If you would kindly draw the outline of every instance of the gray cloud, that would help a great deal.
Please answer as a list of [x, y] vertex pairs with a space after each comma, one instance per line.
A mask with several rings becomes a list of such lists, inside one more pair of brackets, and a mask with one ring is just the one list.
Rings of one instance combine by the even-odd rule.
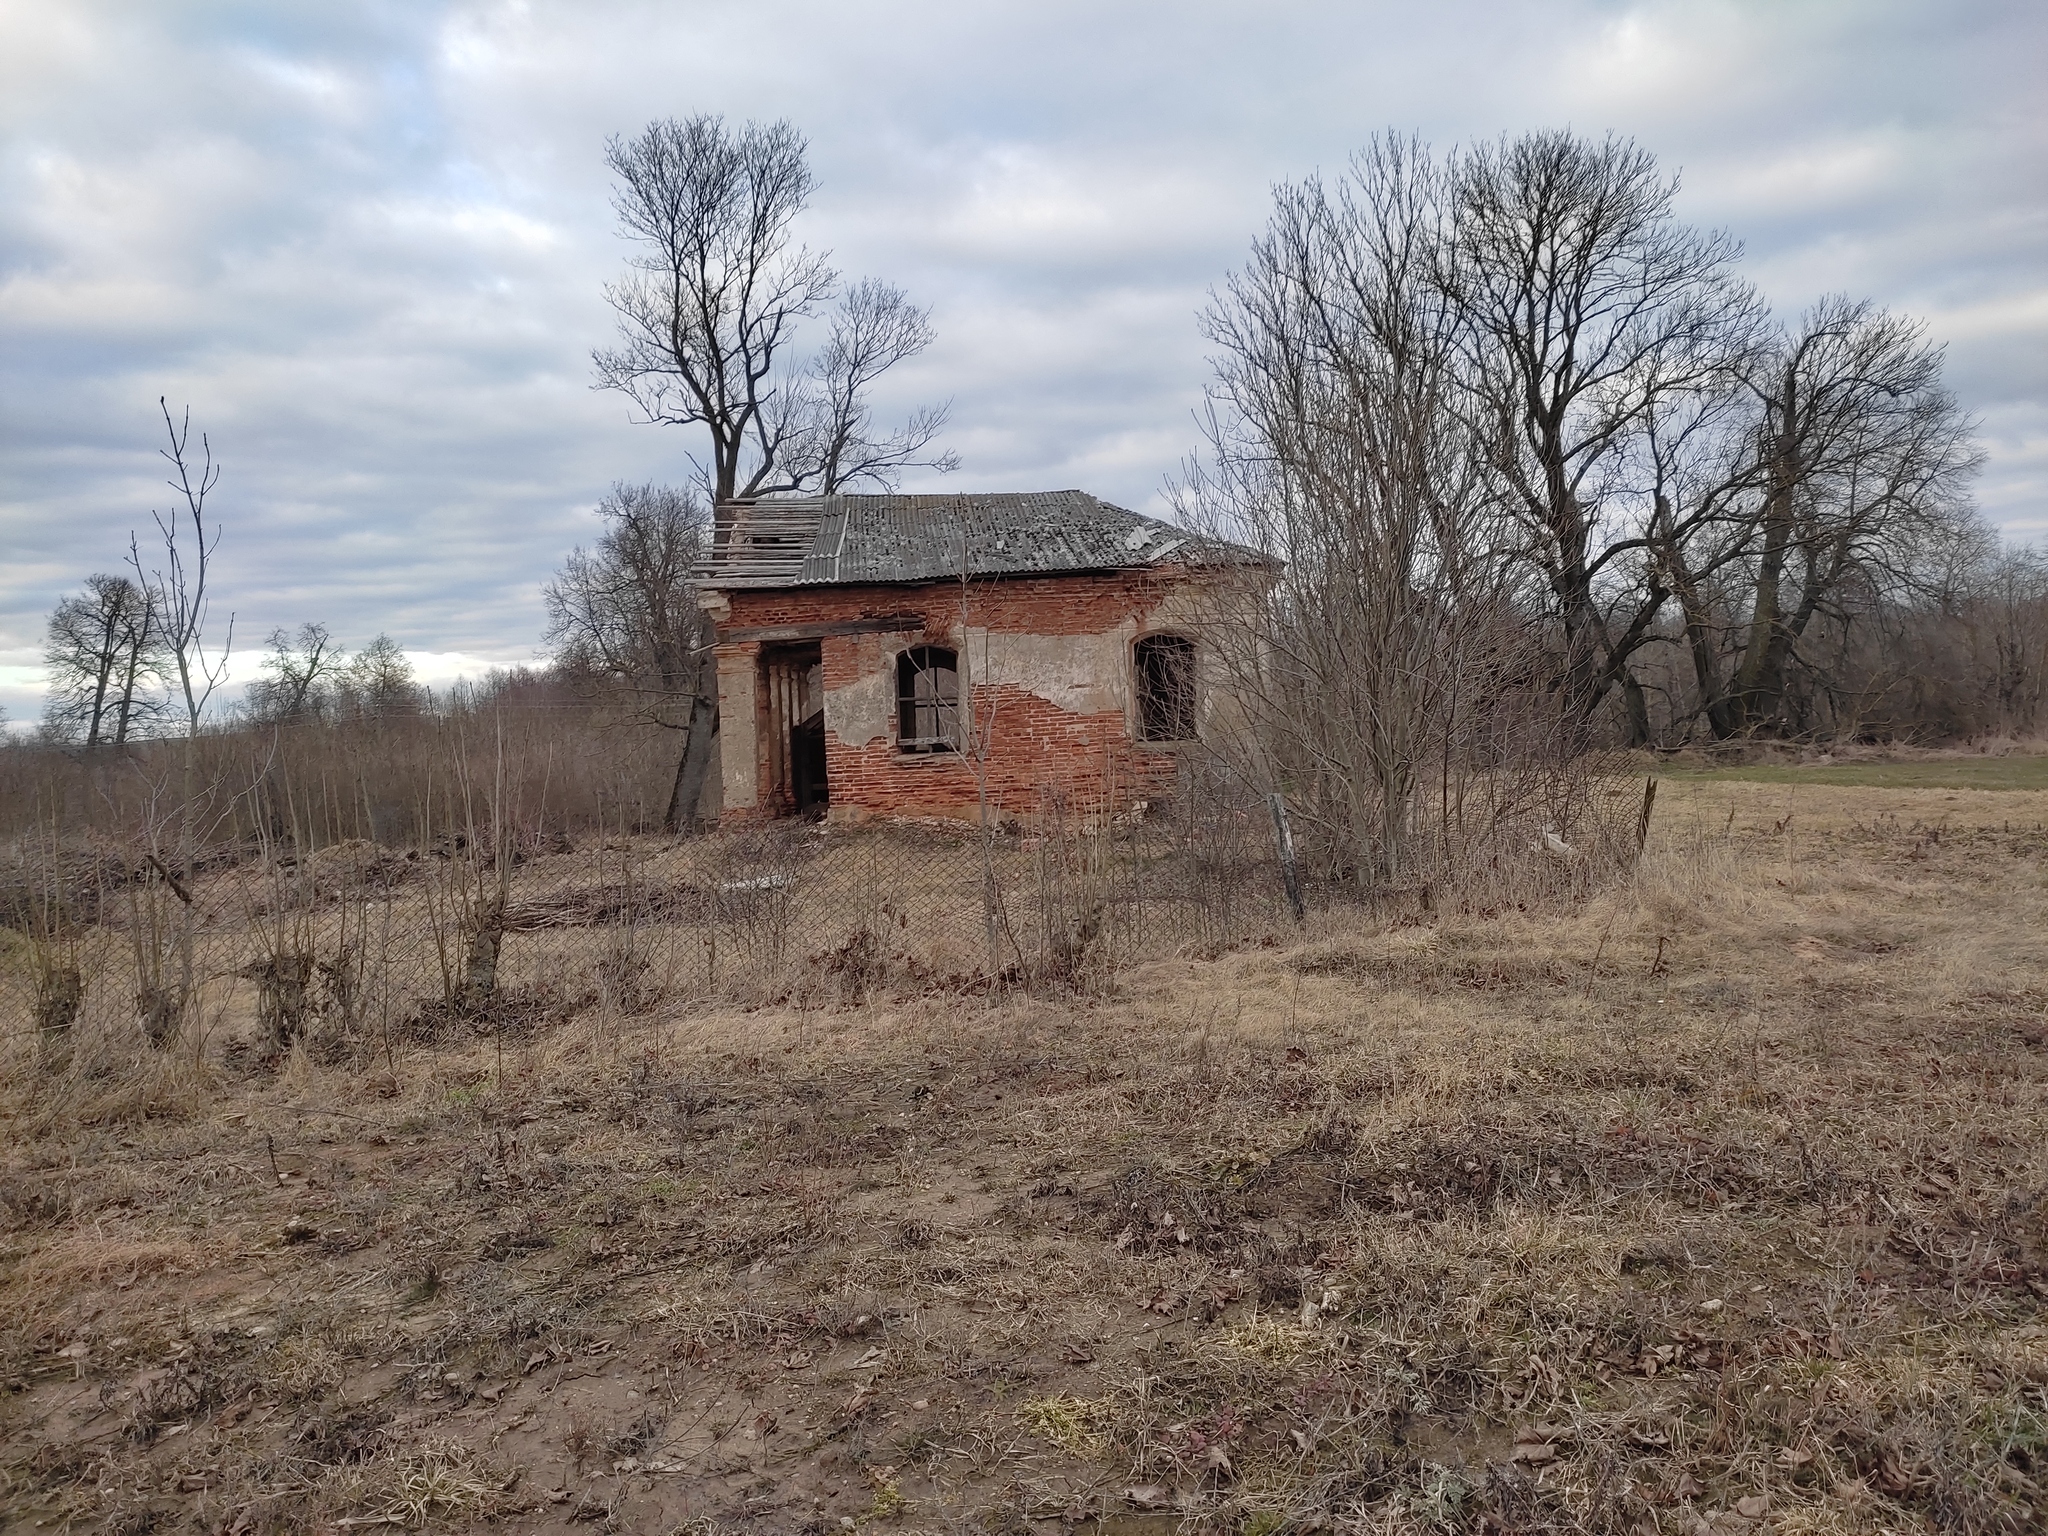
[[251, 643], [273, 625], [321, 618], [353, 644], [387, 629], [438, 673], [532, 656], [540, 630], [539, 590], [612, 478], [682, 478], [691, 435], [633, 424], [621, 401], [589, 390], [588, 351], [610, 335], [600, 286], [619, 266], [600, 157], [604, 136], [691, 110], [792, 119], [809, 134], [822, 184], [806, 232], [849, 272], [888, 275], [933, 305], [942, 340], [890, 386], [890, 406], [952, 396], [963, 486], [1080, 486], [1142, 508], [1189, 445], [1205, 367], [1194, 313], [1261, 224], [1271, 182], [1334, 168], [1376, 128], [1416, 129], [1442, 146], [1541, 124], [1634, 135], [1685, 176], [1684, 212], [1746, 240], [1749, 272], [1786, 312], [1842, 289], [1918, 313], [1950, 348], [1951, 381], [1984, 423], [1986, 512], [2021, 536], [2048, 532], [2048, 127], [2030, 104], [2048, 21], [2034, 4], [1708, 3], [1374, 6], [787, 4], [80, 4], [12, 7], [0, 23], [0, 392], [0, 704], [33, 718], [42, 617], [59, 594], [118, 561], [129, 531], [163, 505], [154, 401], [189, 402], [223, 458], [221, 600]]

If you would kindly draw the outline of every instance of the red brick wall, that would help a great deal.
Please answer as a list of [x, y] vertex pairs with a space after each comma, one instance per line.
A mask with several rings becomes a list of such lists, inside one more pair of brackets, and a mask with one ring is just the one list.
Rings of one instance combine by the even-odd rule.
[[[1086, 714], [1063, 711], [1030, 691], [1007, 685], [972, 688], [976, 717], [988, 734], [985, 770], [989, 808], [997, 817], [1030, 819], [1041, 813], [1048, 796], [1059, 796], [1069, 814], [1085, 817], [1170, 792], [1174, 781], [1177, 754], [1130, 740], [1122, 711]], [[974, 817], [980, 804], [976, 764], [958, 753], [903, 754], [886, 738], [861, 746], [843, 743], [828, 729], [827, 752], [831, 805], [881, 815]]]
[[[1003, 818], [1032, 818], [1051, 794], [1061, 797], [1069, 814], [1084, 817], [1170, 792], [1177, 768], [1177, 752], [1132, 741], [1122, 710], [1083, 714], [1067, 711], [1024, 689], [1007, 684], [972, 689], [976, 718], [989, 734], [984, 770], [990, 807]], [[1157, 605], [1172, 578], [1152, 571], [1008, 580], [972, 587], [966, 598], [968, 624], [1000, 633], [1070, 636], [1106, 633]], [[827, 755], [831, 805], [835, 813], [972, 817], [977, 813], [980, 787], [974, 765], [957, 754], [904, 754], [888, 739], [850, 745], [827, 729]], [[933, 638], [943, 638], [961, 619], [961, 592], [956, 582], [918, 587], [835, 587], [812, 591], [732, 592], [724, 629], [838, 622], [883, 616], [916, 615]], [[822, 642], [826, 690], [857, 681], [874, 652], [857, 636]], [[772, 813], [764, 806], [727, 812], [733, 822]]]

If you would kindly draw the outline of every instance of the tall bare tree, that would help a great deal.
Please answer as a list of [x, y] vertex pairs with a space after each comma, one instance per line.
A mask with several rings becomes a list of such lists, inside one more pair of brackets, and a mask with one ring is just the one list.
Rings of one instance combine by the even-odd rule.
[[208, 634], [211, 566], [223, 531], [217, 522], [209, 534], [205, 521], [205, 500], [218, 484], [221, 468], [211, 457], [210, 439], [202, 432], [201, 455], [195, 464], [189, 452], [190, 410], [174, 423], [164, 398], [159, 400], [170, 444], [159, 452], [172, 467], [175, 477], [168, 482], [182, 502], [167, 515], [152, 512], [162, 551], [146, 562], [136, 538], [131, 535], [129, 563], [156, 614], [165, 654], [184, 711], [187, 739], [198, 737], [203, 711], [225, 675], [232, 644], [233, 615], [216, 648]]
[[1440, 751], [1483, 626], [1496, 615], [1503, 573], [1499, 500], [1487, 445], [1460, 415], [1456, 313], [1432, 278], [1447, 205], [1443, 176], [1421, 145], [1387, 136], [1369, 146], [1334, 189], [1317, 182], [1279, 188], [1267, 231], [1204, 317], [1217, 352], [1207, 429], [1210, 451], [1181, 487], [1183, 512], [1272, 554], [1277, 565], [1253, 579], [1264, 588], [1210, 636], [1254, 718], [1249, 736], [1275, 759], [1266, 771], [1293, 784], [1300, 808], [1344, 847], [1361, 881], [1407, 875], [1418, 781], [1427, 758]]
[[[197, 462], [190, 453], [190, 412], [173, 422], [165, 398], [159, 397], [169, 445], [159, 452], [175, 472], [169, 483], [181, 501], [167, 514], [151, 513], [160, 539], [148, 561], [132, 533], [128, 561], [158, 618], [168, 673], [175, 685], [175, 703], [183, 706], [184, 741], [179, 763], [180, 787], [175, 799], [175, 865], [189, 875], [206, 829], [204, 821], [220, 807], [219, 782], [201, 785], [197, 753], [203, 713], [226, 674], [233, 636], [233, 614], [216, 644], [209, 632], [212, 562], [223, 532], [218, 522], [208, 531], [205, 504], [222, 474], [204, 432]], [[156, 939], [145, 945], [138, 929], [138, 973], [152, 977], [138, 1000], [147, 1037], [160, 1047], [173, 1043], [196, 997], [195, 910], [189, 898], [178, 902], [168, 953]], [[144, 830], [148, 856], [160, 874], [170, 880], [161, 845], [170, 829], [153, 815]], [[175, 973], [166, 965], [174, 953]]]
[[102, 573], [88, 578], [85, 593], [63, 599], [50, 616], [45, 656], [51, 685], [44, 718], [53, 735], [78, 741], [88, 750], [104, 745], [121, 745], [160, 714], [165, 701], [156, 689], [163, 660], [161, 630], [150, 593], [125, 576]]
[[545, 590], [549, 622], [546, 637], [555, 645], [557, 661], [568, 675], [590, 680], [633, 718], [685, 734], [663, 823], [672, 832], [697, 821], [712, 759], [716, 727], [716, 670], [711, 623], [699, 605], [691, 573], [706, 551], [709, 519], [695, 495], [667, 487], [617, 484], [598, 506], [606, 527], [593, 549], [577, 548]]
[[1940, 542], [1967, 506], [1966, 485], [1982, 461], [1971, 422], [1942, 382], [1941, 350], [1928, 344], [1923, 325], [1861, 301], [1832, 296], [1816, 305], [1787, 333], [1750, 378], [1759, 411], [1755, 437], [1762, 493], [1743, 651], [1726, 688], [1703, 701], [1717, 736], [1736, 735], [1781, 725], [1789, 672], [1812, 623], [1824, 617], [1846, 622], [1855, 594], [1913, 584], [1927, 542]]
[[891, 285], [864, 281], [847, 291], [820, 353], [806, 360], [796, 350], [801, 324], [825, 311], [839, 289], [827, 256], [797, 242], [792, 227], [814, 188], [804, 139], [787, 121], [730, 128], [721, 116], [702, 115], [654, 121], [633, 139], [613, 138], [606, 146], [621, 234], [640, 248], [623, 277], [604, 291], [618, 318], [619, 345], [593, 352], [598, 387], [620, 391], [652, 422], [705, 426], [711, 441], [709, 461], [697, 461], [703, 487], [715, 505], [738, 497], [810, 489], [828, 492], [863, 481], [885, 486], [909, 465], [952, 468], [952, 456], [930, 452], [947, 414], [944, 406], [920, 410], [900, 431], [877, 436], [870, 421], [869, 391], [882, 372], [925, 348], [932, 339], [928, 316]]
[[1677, 179], [1662, 176], [1652, 155], [1627, 140], [1591, 142], [1565, 131], [1532, 132], [1467, 152], [1454, 165], [1454, 214], [1438, 278], [1458, 311], [1474, 428], [1489, 436], [1562, 632], [1566, 706], [1583, 721], [1617, 683], [1669, 594], [1654, 583], [1662, 567], [1641, 557], [1652, 541], [1642, 497], [1628, 497], [1628, 460], [1658, 402], [1714, 385], [1751, 344], [1760, 313], [1756, 298], [1731, 270], [1740, 248], [1725, 235], [1690, 228], [1672, 214]]

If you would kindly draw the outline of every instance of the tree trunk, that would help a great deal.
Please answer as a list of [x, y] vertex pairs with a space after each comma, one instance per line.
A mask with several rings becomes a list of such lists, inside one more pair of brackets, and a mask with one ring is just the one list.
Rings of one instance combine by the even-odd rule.
[[1799, 418], [1796, 380], [1787, 373], [1780, 429], [1772, 449], [1770, 487], [1763, 513], [1764, 545], [1760, 555], [1748, 641], [1728, 692], [1728, 734], [1757, 731], [1777, 712], [1783, 691], [1783, 671], [1789, 644], [1783, 625], [1783, 582], [1794, 534], [1795, 498], [1802, 475], [1795, 427]]
[[119, 698], [114, 743], [117, 747], [124, 745], [133, 714], [141, 656], [142, 642], [138, 639], [129, 646]]
[[1681, 571], [1674, 580], [1696, 683], [1699, 715], [1707, 720], [1711, 734], [1718, 739], [1731, 734], [1732, 726], [1727, 702], [1721, 691], [1717, 659], [1714, 650], [1710, 617], [1689, 572]]
[[1390, 886], [1408, 872], [1413, 814], [1414, 786], [1413, 764], [1405, 755], [1382, 766], [1379, 773], [1381, 824], [1380, 875]]
[[1567, 653], [1562, 680], [1567, 734], [1574, 750], [1583, 750], [1590, 744], [1592, 719], [1606, 693], [1607, 679], [1600, 661], [1605, 627], [1586, 590], [1582, 590], [1570, 598], [1562, 619]]
[[101, 740], [113, 662], [112, 652], [103, 650], [96, 678], [85, 746], [89, 750], [98, 746]]
[[1628, 732], [1628, 746], [1645, 748], [1651, 744], [1652, 736], [1645, 692], [1632, 670], [1624, 666], [1620, 675]]
[[703, 820], [700, 809], [713, 758], [712, 747], [716, 739], [717, 711], [715, 695], [716, 657], [707, 647], [699, 657], [684, 751], [680, 759], [664, 821], [664, 829], [671, 833], [699, 829]]

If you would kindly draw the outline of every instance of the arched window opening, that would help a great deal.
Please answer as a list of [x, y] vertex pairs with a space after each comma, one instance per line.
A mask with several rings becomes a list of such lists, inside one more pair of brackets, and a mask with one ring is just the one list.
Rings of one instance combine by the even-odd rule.
[[959, 684], [956, 652], [936, 646], [920, 646], [903, 651], [898, 661], [899, 749], [908, 752], [957, 751]]
[[1177, 635], [1154, 635], [1139, 639], [1134, 650], [1140, 739], [1148, 741], [1191, 741], [1197, 736], [1195, 647], [1192, 641]]

